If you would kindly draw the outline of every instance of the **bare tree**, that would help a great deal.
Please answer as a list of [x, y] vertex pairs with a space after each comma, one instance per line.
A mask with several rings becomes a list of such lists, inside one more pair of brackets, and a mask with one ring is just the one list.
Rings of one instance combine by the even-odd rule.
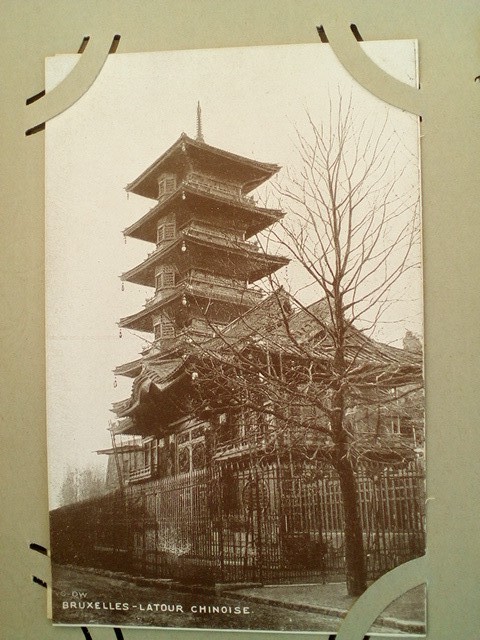
[[368, 130], [366, 120], [356, 124], [351, 103], [344, 107], [340, 97], [336, 111], [332, 104], [329, 124], [317, 126], [309, 116], [309, 135], [297, 133], [302, 169], [299, 174], [287, 172], [287, 178], [277, 189], [283, 206], [287, 205], [293, 215], [270, 233], [307, 272], [306, 286], [314, 287], [324, 295], [331, 307], [331, 320], [341, 341], [347, 325], [361, 321], [363, 330], [375, 329], [387, 309], [394, 303], [391, 291], [406, 272], [419, 266], [415, 249], [419, 244], [419, 186], [403, 182], [408, 164], [405, 160], [404, 148], [395, 131], [389, 131], [388, 117], [382, 124], [372, 124]]
[[[379, 131], [367, 133], [363, 127], [356, 131], [351, 106], [343, 113], [341, 100], [336, 115], [332, 111], [329, 125], [317, 127], [310, 118], [310, 137], [299, 136], [301, 154], [304, 162], [301, 175], [279, 190], [283, 200], [292, 204], [296, 214], [294, 222], [283, 226], [286, 240], [282, 242], [302, 265], [323, 294], [328, 308], [328, 333], [333, 346], [331, 367], [323, 394], [329, 398], [329, 407], [325, 407], [334, 444], [334, 466], [339, 475], [345, 514], [346, 561], [350, 592], [355, 595], [363, 591], [366, 585], [366, 574], [354, 468], [349, 452], [351, 437], [347, 416], [348, 405], [353, 396], [364, 396], [370, 383], [359, 363], [360, 351], [351, 357], [348, 352], [351, 345], [352, 324], [361, 320], [370, 330], [375, 327], [392, 301], [389, 292], [407, 270], [415, 266], [411, 250], [418, 241], [418, 192], [414, 190], [411, 195], [397, 191], [402, 172], [395, 171], [395, 155], [398, 148], [391, 136], [386, 135], [386, 123]], [[388, 385], [393, 386], [390, 371]]]
[[[327, 460], [338, 473], [345, 517], [345, 545], [347, 588], [350, 595], [359, 595], [365, 590], [367, 577], [356, 473], [356, 462], [366, 458], [382, 460], [404, 459], [413, 453], [380, 429], [381, 417], [413, 392], [421, 405], [422, 369], [421, 354], [380, 344], [371, 337], [397, 296], [396, 289], [407, 272], [418, 266], [418, 185], [401, 186], [405, 167], [397, 168], [400, 142], [395, 132], [388, 134], [387, 122], [370, 128], [363, 122], [356, 126], [351, 104], [343, 105], [341, 98], [335, 108], [332, 104], [329, 123], [318, 125], [309, 117], [309, 134], [297, 134], [303, 169], [298, 174], [288, 173], [278, 185], [277, 195], [289, 216], [270, 231], [265, 243], [280, 246], [306, 273], [294, 295], [283, 292], [272, 276], [272, 296], [208, 342], [194, 342], [192, 372], [203, 409], [211, 410], [216, 406], [253, 415], [258, 442], [271, 434], [271, 442], [303, 452], [306, 457]], [[375, 408], [363, 429], [358, 427], [362, 420], [353, 420], [359, 409]], [[306, 289], [315, 291], [318, 302], [310, 305], [301, 301]], [[259, 456], [262, 449], [257, 446], [252, 449]]]

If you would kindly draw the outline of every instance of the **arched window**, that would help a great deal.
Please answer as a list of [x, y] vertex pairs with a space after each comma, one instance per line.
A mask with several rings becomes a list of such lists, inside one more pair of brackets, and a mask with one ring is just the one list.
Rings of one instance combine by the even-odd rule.
[[186, 473], [190, 473], [193, 471], [205, 468], [206, 460], [205, 435], [204, 436], [205, 427], [202, 423], [202, 425], [192, 428], [177, 435], [177, 468], [179, 474]]

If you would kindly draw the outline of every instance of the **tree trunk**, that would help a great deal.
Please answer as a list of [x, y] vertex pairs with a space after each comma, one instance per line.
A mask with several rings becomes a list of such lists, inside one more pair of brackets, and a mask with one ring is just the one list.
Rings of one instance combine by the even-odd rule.
[[347, 591], [350, 596], [359, 596], [367, 589], [367, 578], [363, 534], [357, 488], [357, 483], [352, 464], [348, 459], [344, 458], [337, 462], [336, 467], [339, 477], [343, 503], [345, 522], [344, 535]]

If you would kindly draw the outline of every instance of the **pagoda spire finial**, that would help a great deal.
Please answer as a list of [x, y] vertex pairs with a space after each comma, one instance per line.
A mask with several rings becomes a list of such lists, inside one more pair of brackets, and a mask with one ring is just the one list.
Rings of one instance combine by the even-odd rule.
[[197, 104], [197, 125], [196, 140], [204, 143], [204, 139], [202, 129], [201, 110], [200, 101], [198, 101]]

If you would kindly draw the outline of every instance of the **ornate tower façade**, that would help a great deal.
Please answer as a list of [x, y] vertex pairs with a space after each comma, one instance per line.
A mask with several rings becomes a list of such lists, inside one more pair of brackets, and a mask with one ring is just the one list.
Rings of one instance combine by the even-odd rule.
[[212, 146], [204, 142], [201, 124], [201, 114], [198, 106], [197, 134], [195, 140], [184, 134], [125, 189], [129, 192], [152, 199], [155, 203], [147, 213], [124, 231], [124, 235], [150, 242], [154, 247], [145, 260], [122, 275], [121, 280], [151, 287], [154, 292], [141, 310], [120, 320], [119, 327], [150, 334], [150, 345], [137, 360], [117, 367], [114, 374], [135, 378], [131, 398], [113, 406], [118, 418], [130, 418], [121, 433], [146, 435], [150, 430], [152, 397], [158, 387], [172, 383], [180, 373], [183, 341], [210, 337], [240, 315], [262, 301], [262, 291], [253, 284], [288, 263], [286, 258], [268, 254], [261, 250], [251, 238], [284, 216], [281, 210], [259, 207], [250, 193], [280, 170], [278, 165], [259, 162]]

